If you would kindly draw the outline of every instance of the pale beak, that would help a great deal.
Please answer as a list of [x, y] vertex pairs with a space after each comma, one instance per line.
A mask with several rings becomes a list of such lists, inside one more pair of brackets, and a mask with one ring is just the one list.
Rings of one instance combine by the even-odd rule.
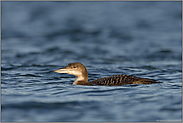
[[71, 70], [64, 68], [60, 68], [62, 69], [58, 69], [53, 72], [62, 73], [69, 73]]

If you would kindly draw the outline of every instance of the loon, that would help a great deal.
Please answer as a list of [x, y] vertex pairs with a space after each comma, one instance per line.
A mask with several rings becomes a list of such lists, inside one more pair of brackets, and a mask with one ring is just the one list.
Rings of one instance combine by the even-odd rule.
[[59, 69], [58, 69], [53, 72], [61, 73], [65, 73], [70, 74], [75, 76], [76, 78], [73, 84], [76, 85], [92, 85], [109, 86], [119, 86], [129, 84], [148, 84], [161, 83], [163, 82], [158, 82], [152, 79], [149, 79], [137, 77], [130, 75], [125, 75], [123, 74], [119, 75], [115, 75], [107, 77], [101, 78], [88, 82], [88, 73], [86, 67], [81, 63], [69, 63], [66, 67]]

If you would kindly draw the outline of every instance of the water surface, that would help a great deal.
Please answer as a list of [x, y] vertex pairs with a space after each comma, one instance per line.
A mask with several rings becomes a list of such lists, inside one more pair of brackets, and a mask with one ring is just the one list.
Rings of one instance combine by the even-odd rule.
[[[2, 8], [2, 30], [1, 53], [1, 121], [15, 122], [24, 121], [30, 122], [39, 121], [48, 122], [79, 121], [126, 122], [136, 122], [177, 121], [181, 122], [182, 116], [182, 69], [181, 28], [182, 2], [26, 2], [6, 2], [1, 2]], [[114, 86], [88, 86], [72, 85], [75, 79], [73, 75], [55, 73], [54, 70], [65, 66], [71, 62], [81, 62], [86, 66], [89, 74], [89, 81], [95, 79], [112, 75], [124, 74], [153, 79], [164, 83], [148, 85], [142, 85], [138, 84], [134, 85]]]

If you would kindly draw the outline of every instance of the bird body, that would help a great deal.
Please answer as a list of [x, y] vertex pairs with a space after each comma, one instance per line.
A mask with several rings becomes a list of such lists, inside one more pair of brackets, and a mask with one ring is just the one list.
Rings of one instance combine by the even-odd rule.
[[74, 83], [72, 84], [79, 85], [92, 85], [109, 86], [119, 86], [129, 84], [149, 84], [160, 83], [162, 82], [158, 82], [152, 79], [149, 79], [137, 77], [130, 75], [124, 75], [126, 74], [119, 75], [115, 75], [107, 77], [101, 78], [88, 82], [88, 73], [86, 67], [81, 63], [70, 63], [64, 68], [60, 68], [62, 69], [55, 70], [55, 72], [60, 73], [66, 73], [71, 74], [76, 76], [76, 79]]

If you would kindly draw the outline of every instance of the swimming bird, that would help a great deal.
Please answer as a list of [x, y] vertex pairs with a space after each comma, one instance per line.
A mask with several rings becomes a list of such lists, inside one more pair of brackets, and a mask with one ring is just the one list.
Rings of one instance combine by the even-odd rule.
[[93, 85], [110, 86], [119, 86], [129, 84], [147, 84], [160, 83], [162, 82], [158, 82], [152, 79], [143, 78], [137, 77], [130, 75], [124, 75], [126, 74], [119, 75], [115, 75], [107, 77], [101, 78], [88, 82], [88, 73], [86, 67], [81, 63], [69, 63], [66, 67], [59, 69], [55, 70], [55, 72], [60, 73], [65, 73], [70, 74], [75, 76], [76, 78], [73, 84], [76, 85]]

